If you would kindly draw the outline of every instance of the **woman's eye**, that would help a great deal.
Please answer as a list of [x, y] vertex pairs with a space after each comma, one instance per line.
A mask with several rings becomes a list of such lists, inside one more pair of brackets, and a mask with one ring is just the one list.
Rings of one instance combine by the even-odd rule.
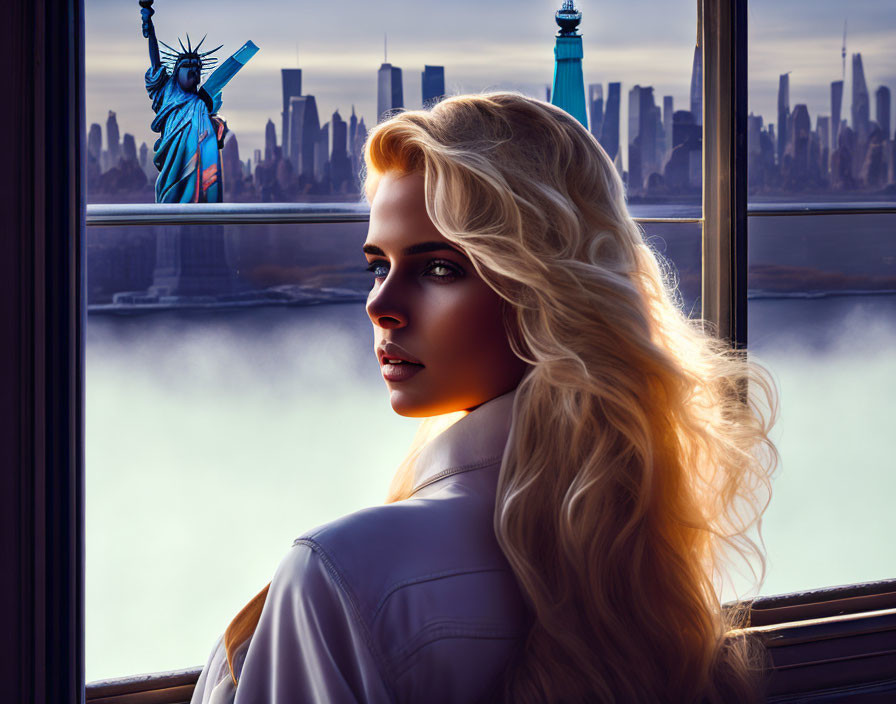
[[[461, 277], [465, 274], [460, 268], [450, 262], [440, 261], [439, 260], [429, 262], [423, 271], [423, 276], [429, 277], [435, 280], [443, 282], [451, 281]], [[369, 263], [365, 270], [372, 272], [376, 279], [381, 279], [386, 277], [390, 269], [389, 263], [382, 260], [377, 260]]]
[[385, 262], [381, 261], [372, 261], [366, 268], [366, 270], [372, 272], [376, 279], [383, 278], [387, 275], [388, 271], [388, 266]]
[[426, 270], [426, 274], [440, 280], [451, 280], [462, 277], [463, 273], [457, 267], [449, 263], [442, 261], [432, 261]]

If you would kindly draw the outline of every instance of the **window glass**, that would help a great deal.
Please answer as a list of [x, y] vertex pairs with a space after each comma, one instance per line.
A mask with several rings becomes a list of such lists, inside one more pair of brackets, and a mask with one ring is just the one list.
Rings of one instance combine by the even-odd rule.
[[[372, 280], [361, 251], [367, 223], [322, 225], [88, 227], [87, 426], [87, 679], [91, 680], [202, 664], [214, 640], [237, 612], [268, 580], [294, 537], [308, 529], [362, 507], [383, 502], [390, 478], [409, 446], [418, 422], [392, 412], [373, 351], [373, 329], [362, 304]], [[699, 315], [699, 224], [647, 224], [646, 240], [670, 262], [669, 274], [680, 281], [684, 308]]]
[[[768, 365], [779, 382], [782, 415], [774, 433], [782, 458], [764, 528], [770, 568], [762, 593], [771, 594], [896, 577], [896, 550], [891, 539], [896, 523], [888, 498], [896, 488], [892, 470], [896, 441], [887, 426], [896, 392], [896, 358], [891, 354], [896, 338], [896, 216], [882, 207], [894, 201], [893, 121], [889, 115], [889, 95], [896, 87], [892, 35], [896, 27], [896, 10], [891, 3], [866, 0], [845, 4], [831, 1], [775, 2], [754, 0], [750, 3], [749, 92], [750, 115], [749, 322], [749, 352]], [[812, 211], [802, 215], [769, 215], [774, 207]], [[832, 152], [830, 142], [839, 109], [839, 135]], [[858, 209], [850, 214], [830, 214], [836, 205]], [[866, 203], [876, 201], [879, 212], [862, 212]]]
[[127, 315], [92, 312], [88, 317], [86, 410], [87, 480], [87, 680], [202, 665], [217, 637], [244, 604], [267, 583], [295, 537], [313, 527], [360, 508], [383, 502], [393, 471], [409, 446], [418, 422], [392, 413], [373, 352], [373, 335], [362, 304], [287, 305], [225, 310], [179, 309]]
[[[359, 2], [312, 5], [263, 0], [251, 4], [156, 1], [154, 21], [159, 39], [173, 46], [208, 35], [202, 50], [222, 44], [222, 61], [251, 39], [260, 49], [224, 89], [221, 111], [229, 130], [223, 146], [223, 200], [245, 215], [254, 206], [271, 213], [275, 203], [343, 204], [347, 223], [188, 225], [166, 215], [166, 224], [100, 225], [102, 219], [149, 212], [133, 205], [154, 203], [153, 113], [143, 77], [150, 64], [137, 4], [87, 0], [86, 64], [88, 211], [87, 296], [87, 681], [200, 665], [235, 613], [266, 584], [294, 537], [313, 526], [383, 500], [394, 469], [403, 458], [418, 422], [392, 413], [372, 350], [372, 331], [362, 304], [371, 282], [360, 249], [367, 223], [357, 221], [359, 149], [368, 128], [377, 122], [382, 64], [402, 69], [402, 104], [414, 110], [438, 87], [442, 67], [446, 94], [508, 88], [547, 98], [554, 62], [555, 6], [526, 3], [441, 3]], [[626, 178], [634, 215], [644, 218], [700, 218], [700, 66], [695, 64], [695, 8], [692, 0], [654, 2], [640, 1], [594, 5], [580, 1], [589, 125]], [[684, 310], [699, 315], [700, 223], [647, 223], [646, 239], [670, 262], [669, 275], [680, 282]], [[302, 124], [302, 144], [283, 135], [296, 120]]]
[[699, 222], [695, 223], [650, 222], [642, 224], [646, 241], [662, 259], [667, 266], [668, 272], [680, 295], [679, 304], [681, 308], [689, 317], [697, 318], [701, 317], [701, 281], [702, 269], [701, 264], [702, 230]]
[[771, 502], [763, 527], [769, 558], [769, 574], [762, 593], [771, 594], [888, 578], [896, 576], [896, 550], [890, 537], [896, 529], [890, 498], [896, 490], [896, 477], [892, 471], [896, 442], [887, 427], [896, 397], [896, 361], [892, 353], [896, 339], [896, 245], [891, 237], [896, 227], [896, 215], [855, 215], [750, 218], [749, 351], [770, 367], [779, 384], [782, 414], [774, 433], [782, 457]]

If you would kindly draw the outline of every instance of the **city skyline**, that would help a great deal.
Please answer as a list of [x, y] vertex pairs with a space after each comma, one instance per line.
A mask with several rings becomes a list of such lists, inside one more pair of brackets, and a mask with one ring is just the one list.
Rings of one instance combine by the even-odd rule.
[[[810, 192], [872, 190], [896, 182], [896, 153], [891, 135], [891, 93], [885, 85], [874, 91], [873, 111], [861, 54], [853, 54], [850, 60], [852, 84], [851, 119], [843, 117], [843, 79], [830, 83], [830, 115], [817, 115], [814, 129], [806, 104], [790, 102], [789, 73], [779, 75], [777, 123], [749, 113], [750, 193], [787, 192]], [[229, 188], [228, 200], [294, 201], [309, 196], [358, 194], [358, 175], [366, 130], [363, 116], [359, 121], [353, 109], [348, 123], [336, 110], [328, 122], [321, 124], [314, 95], [302, 95], [302, 69], [282, 69], [283, 135], [278, 141], [275, 123], [270, 118], [265, 127], [265, 148], [242, 160], [235, 135], [224, 143], [223, 166]], [[591, 130], [614, 159], [631, 197], [697, 196], [702, 179], [701, 162], [700, 95], [694, 91], [702, 75], [701, 55], [695, 50], [689, 110], [675, 110], [673, 96], [654, 97], [653, 86], [634, 85], [628, 92], [629, 144], [619, 149], [621, 83], [609, 83], [606, 108], [601, 84], [588, 85], [587, 115]], [[144, 187], [141, 171], [151, 183], [156, 175], [145, 142], [137, 149], [133, 134], [121, 133], [115, 111], [107, 113], [105, 149], [102, 126], [94, 122], [88, 129], [88, 181], [92, 195], [119, 193], [136, 196]], [[384, 62], [378, 73], [380, 113], [403, 106], [402, 70]], [[421, 102], [429, 104], [444, 91], [444, 66], [425, 66]], [[586, 91], [580, 75], [566, 87], [584, 100]], [[568, 110], [565, 98], [557, 103], [558, 91], [552, 91], [556, 103]], [[623, 173], [622, 153], [627, 153], [627, 173]]]
[[[281, 0], [256, 0], [251, 14], [233, 0], [207, 5], [221, 12], [199, 14], [207, 0], [193, 0], [188, 3], [156, 4], [159, 37], [175, 39], [178, 33], [207, 33], [231, 52], [251, 37], [262, 49], [226, 92], [222, 112], [250, 153], [264, 145], [263, 127], [269, 117], [279, 124], [280, 68], [302, 67], [308, 92], [316, 96], [321, 114], [351, 111], [347, 96], [356, 96], [356, 110], [370, 125], [375, 122], [376, 84], [370, 80], [383, 60], [383, 32], [389, 32], [389, 62], [403, 69], [408, 108], [420, 107], [420, 74], [426, 64], [445, 65], [447, 92], [473, 92], [491, 88], [514, 88], [541, 98], [553, 72], [554, 14], [560, 0], [517, 4], [499, 0], [485, 6], [462, 0], [449, 7], [425, 4], [428, 22], [422, 23], [399, 2], [342, 2], [339, 7], [339, 43], [332, 41], [333, 16], [314, 3], [286, 3]], [[636, 83], [653, 85], [656, 95], [674, 95], [676, 105], [685, 106], [690, 94], [688, 82], [696, 32], [696, 4], [691, 0], [633, 0], [625, 4], [582, 1], [578, 4], [584, 15], [582, 24], [585, 84], [618, 81], [630, 87]], [[790, 72], [812, 114], [826, 111], [828, 83], [839, 76], [842, 31], [847, 9], [839, 0], [773, 4], [770, 0], [752, 0], [750, 7], [750, 110], [768, 116], [773, 114], [779, 73]], [[138, 141], [149, 141], [150, 112], [141, 79], [147, 63], [145, 40], [139, 34], [139, 8], [117, 0], [87, 0], [87, 123], [104, 121], [107, 110], [112, 108]], [[849, 4], [848, 53], [863, 52], [869, 85], [885, 85], [896, 92], [896, 47], [890, 37], [896, 25], [896, 6], [883, 0], [857, 0]], [[627, 105], [621, 107], [625, 122]]]
[[[228, 111], [228, 103], [236, 103], [225, 95], [225, 102], [222, 113], [227, 119], [234, 134], [238, 136], [241, 157], [244, 162], [258, 151], [264, 152], [264, 126], [272, 117], [277, 128], [277, 143], [287, 146], [288, 139], [284, 132], [289, 99], [286, 94], [286, 73], [301, 74], [296, 92], [315, 96], [321, 124], [325, 124], [328, 114], [337, 110], [346, 115], [354, 108], [360, 116], [365, 118], [368, 125], [375, 123], [375, 118], [371, 119], [369, 100], [364, 97], [377, 94], [376, 77], [372, 75], [376, 70], [363, 71], [359, 68], [356, 73], [362, 77], [365, 72], [368, 78], [365, 85], [354, 94], [343, 94], [336, 105], [327, 105], [328, 90], [324, 90], [322, 94], [307, 86], [321, 83], [320, 76], [315, 76], [317, 69], [307, 68], [294, 69], [284, 66], [282, 70], [283, 82], [283, 102], [277, 113], [267, 115], [262, 123], [248, 125], [234, 116], [244, 114], [235, 108], [233, 113]], [[629, 141], [628, 133], [632, 118], [628, 109], [632, 105], [630, 93], [636, 86], [652, 90], [657, 107], [666, 103], [670, 96], [676, 108], [687, 110], [693, 103], [691, 92], [691, 68], [677, 80], [675, 89], [667, 90], [667, 84], [652, 79], [663, 77], [652, 66], [649, 75], [633, 76], [631, 69], [621, 70], [619, 75], [612, 75], [599, 79], [586, 69], [591, 56], [586, 40], [585, 45], [585, 86], [596, 84], [609, 87], [608, 83], [622, 83], [622, 92], [620, 110], [620, 131], [619, 138], [624, 166], [628, 169], [628, 155], [625, 148]], [[399, 95], [399, 102], [412, 109], [422, 105], [422, 82], [419, 78], [424, 71], [417, 70], [436, 62], [432, 59], [424, 59], [423, 65], [418, 67], [399, 62], [395, 57], [395, 40], [393, 37], [389, 60], [390, 73], [402, 80], [397, 89], [403, 88], [403, 99]], [[831, 113], [830, 98], [830, 81], [824, 85], [804, 85], [795, 79], [794, 71], [790, 70], [786, 79], [793, 84], [790, 105], [805, 104], [814, 119]], [[148, 131], [148, 124], [141, 130], [133, 122], [133, 105], [124, 110], [116, 105], [96, 107], [96, 92], [90, 92], [91, 71], [88, 65], [88, 107], [89, 117], [95, 117], [98, 111], [102, 116], [101, 120], [90, 119], [101, 123], [110, 108], [118, 113], [122, 133], [134, 134], [138, 145], [142, 140], [151, 143], [155, 136]], [[870, 109], [871, 119], [876, 118], [874, 100], [880, 90], [891, 92], [886, 83], [880, 84], [874, 77], [886, 73], [878, 64], [877, 59], [863, 51], [865, 60], [866, 89], [864, 95], [870, 102], [865, 109]], [[850, 119], [854, 92], [851, 85], [851, 71], [847, 69], [842, 108], [842, 117]], [[777, 112], [770, 113], [758, 110], [752, 88], [754, 81], [751, 80], [750, 111], [763, 116], [765, 125], [779, 122]], [[540, 13], [542, 24], [546, 26], [542, 32], [549, 41], [544, 42], [550, 51], [554, 39], [552, 14]], [[456, 69], [449, 64], [443, 70], [442, 77], [446, 90], [449, 94], [458, 90], [451, 90]], [[544, 84], [534, 84], [528, 89], [523, 86], [502, 86], [521, 89], [531, 95], [544, 97]], [[666, 116], [666, 125], [659, 125], [660, 139], [671, 137], [671, 118]], [[754, 47], [751, 41], [751, 79], [753, 79], [757, 68], [753, 59]], [[582, 24], [583, 34], [588, 34], [584, 31], [589, 25], [589, 14], [583, 10], [584, 18]], [[753, 2], [751, 6], [751, 23], [755, 23], [755, 6], [762, 4]], [[543, 70], [544, 75], [549, 76], [554, 64], [552, 60]], [[857, 49], [865, 49], [856, 45], [856, 41], [850, 38], [848, 46]], [[685, 55], [689, 59], [693, 56], [694, 48], [692, 43], [691, 48]], [[148, 102], [140, 85], [141, 102]], [[501, 72], [504, 68], [500, 65], [491, 69], [496, 73]], [[780, 69], [775, 77], [775, 88], [778, 88]], [[836, 64], [840, 64], [839, 45], [836, 54]], [[254, 86], [258, 81], [253, 78], [250, 82], [247, 75], [247, 82]], [[379, 73], [382, 88], [382, 68], [388, 64], [382, 64]], [[579, 9], [587, 7], [590, 3], [579, 3]], [[816, 97], [820, 94], [824, 96], [824, 103]], [[284, 153], [288, 156], [293, 156], [287, 148]], [[842, 37], [838, 37], [837, 44], [842, 43]], [[91, 5], [102, 4], [94, 0]], [[840, 79], [839, 75], [827, 77]], [[374, 108], [373, 116], [379, 111]], [[496, 84], [488, 87], [500, 87]], [[368, 109], [363, 107], [368, 102]], [[276, 92], [278, 98], [281, 91]]]

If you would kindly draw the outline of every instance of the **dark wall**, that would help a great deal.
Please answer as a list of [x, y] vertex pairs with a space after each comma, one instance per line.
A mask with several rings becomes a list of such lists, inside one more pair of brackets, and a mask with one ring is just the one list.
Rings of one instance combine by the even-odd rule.
[[81, 0], [5, 0], [0, 28], [0, 55], [6, 96], [0, 115], [0, 223], [0, 332], [3, 352], [0, 362], [0, 445], [3, 449], [0, 497], [0, 593], [4, 606], [3, 649], [0, 661], [3, 702], [74, 702], [83, 700], [83, 473], [82, 350], [81, 260], [83, 92], [83, 6]]

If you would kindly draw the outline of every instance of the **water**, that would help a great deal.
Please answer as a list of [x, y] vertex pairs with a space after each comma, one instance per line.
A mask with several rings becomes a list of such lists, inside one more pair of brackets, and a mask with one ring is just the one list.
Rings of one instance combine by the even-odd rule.
[[[359, 508], [381, 502], [393, 470], [408, 447], [417, 422], [393, 414], [373, 353], [371, 328], [361, 304], [232, 312], [163, 313], [125, 317], [90, 315], [87, 346], [87, 680], [201, 665], [231, 617], [267, 583], [295, 537], [312, 527]], [[896, 495], [896, 442], [890, 420], [896, 389], [896, 295], [802, 300], [751, 300], [751, 352], [771, 368], [782, 393], [781, 421], [773, 435], [783, 457], [764, 527], [770, 567], [764, 594], [896, 576], [896, 549], [891, 538], [896, 528], [891, 496]]]
[[257, 311], [224, 315], [161, 314], [139, 318], [90, 317], [87, 347], [87, 680], [202, 664], [215, 638], [243, 604], [270, 580], [294, 538], [309, 528], [356, 509], [383, 501], [390, 476], [409, 443], [416, 424], [392, 413], [373, 353], [373, 337], [362, 306], [356, 304]]
[[751, 353], [770, 368], [778, 383], [781, 400], [781, 419], [772, 436], [781, 454], [780, 469], [774, 483], [773, 500], [766, 515], [764, 529], [769, 559], [769, 573], [761, 593], [769, 594], [896, 577], [896, 516], [891, 501], [896, 492], [896, 440], [892, 428], [896, 381], [896, 296], [839, 297], [811, 300], [752, 300], [749, 307]]

